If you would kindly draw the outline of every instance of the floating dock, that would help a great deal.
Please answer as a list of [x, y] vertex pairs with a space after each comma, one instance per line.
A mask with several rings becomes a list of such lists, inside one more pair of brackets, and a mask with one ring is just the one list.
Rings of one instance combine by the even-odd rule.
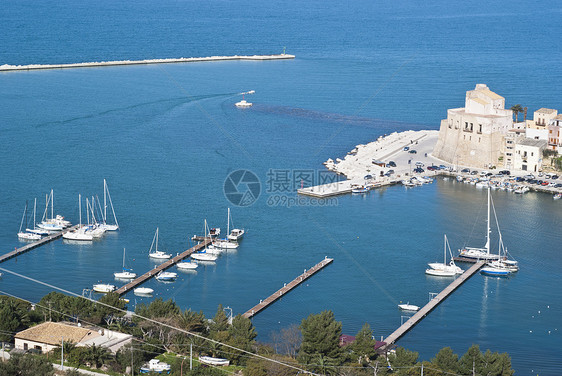
[[416, 325], [435, 308], [467, 280], [481, 269], [485, 265], [485, 261], [479, 261], [458, 277], [442, 291], [411, 317], [395, 331], [386, 338], [384, 340], [385, 345], [381, 346], [380, 351], [389, 350], [395, 342]]
[[260, 303], [253, 307], [243, 314], [243, 317], [251, 318], [266, 308], [287, 293], [292, 290], [299, 285], [326, 266], [333, 262], [333, 259], [326, 256], [325, 259], [318, 263], [308, 270], [306, 268], [304, 272], [289, 283], [284, 285], [283, 287], [275, 292], [264, 300], [260, 300]]
[[207, 245], [211, 243], [211, 239], [207, 238], [205, 240], [189, 249], [159, 265], [153, 269], [138, 277], [132, 281], [121, 287], [115, 291], [117, 294], [122, 295], [130, 291], [139, 285], [143, 283], [149, 279], [155, 276], [160, 272], [174, 265], [180, 261], [188, 257], [193, 253], [197, 252], [204, 248]]
[[270, 55], [245, 55], [200, 57], [182, 58], [155, 59], [139, 60], [108, 61], [98, 62], [71, 63], [69, 64], [52, 64], [44, 65], [40, 64], [20, 65], [0, 65], [0, 72], [30, 70], [57, 69], [80, 68], [113, 66], [136, 65], [161, 64], [181, 63], [200, 62], [222, 61], [243, 60], [263, 61], [268, 60], [283, 60], [294, 59], [295, 55], [283, 54], [274, 54]]
[[357, 185], [361, 186], [370, 185], [372, 189], [396, 184], [401, 181], [398, 179], [385, 178], [385, 179], [372, 182], [367, 181], [363, 179], [346, 180], [320, 185], [298, 189], [297, 193], [301, 195], [310, 196], [320, 199], [345, 194], [352, 193], [352, 186]]
[[0, 256], [0, 263], [1, 263], [33, 249], [43, 245], [61, 237], [65, 233], [77, 229], [80, 225], [75, 225], [61, 231], [51, 234], [35, 242], [29, 243], [22, 247], [14, 249], [15, 250]]

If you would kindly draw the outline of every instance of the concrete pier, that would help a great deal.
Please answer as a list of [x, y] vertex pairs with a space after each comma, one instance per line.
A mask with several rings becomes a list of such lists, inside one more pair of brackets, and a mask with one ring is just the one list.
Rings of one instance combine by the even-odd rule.
[[271, 55], [245, 55], [200, 57], [182, 58], [157, 59], [137, 60], [110, 61], [96, 62], [73, 63], [67, 64], [50, 64], [44, 65], [40, 64], [20, 65], [0, 65], [0, 72], [31, 70], [56, 69], [81, 68], [114, 66], [133, 65], [162, 64], [180, 63], [201, 62], [223, 61], [242, 60], [264, 61], [267, 60], [283, 60], [294, 59], [295, 55], [283, 54], [275, 54]]

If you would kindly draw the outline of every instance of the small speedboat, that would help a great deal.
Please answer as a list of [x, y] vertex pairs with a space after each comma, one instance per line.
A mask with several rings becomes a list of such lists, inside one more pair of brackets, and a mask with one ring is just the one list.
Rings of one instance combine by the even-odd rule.
[[114, 277], [118, 279], [132, 279], [136, 278], [136, 273], [132, 272], [127, 269], [123, 269], [123, 271], [121, 272], [116, 272], [114, 273]]
[[408, 311], [417, 311], [421, 308], [418, 306], [409, 304], [409, 302], [406, 304], [399, 304], [398, 306], [401, 310]]
[[195, 262], [181, 262], [176, 264], [178, 269], [187, 270], [192, 270], [197, 268], [198, 266], [199, 265]]
[[208, 356], [199, 356], [199, 361], [204, 364], [207, 364], [213, 366], [227, 366], [229, 365], [229, 361], [228, 359], [220, 358], [216, 358]]
[[151, 359], [148, 364], [146, 364], [142, 367], [140, 369], [140, 373], [164, 373], [169, 374], [171, 369], [170, 365], [161, 361], [157, 359]]
[[511, 272], [510, 270], [504, 267], [494, 266], [488, 266], [483, 268], [482, 268], [480, 272], [483, 275], [492, 276], [503, 277], [507, 277]]
[[106, 293], [107, 293], [115, 291], [116, 287], [114, 285], [110, 284], [105, 284], [99, 283], [101, 284], [95, 284], [93, 285], [93, 289], [95, 292]]
[[134, 289], [134, 294], [139, 295], [149, 295], [153, 293], [155, 291], [151, 288], [145, 287], [139, 287]]
[[149, 257], [151, 258], [158, 259], [167, 259], [171, 258], [171, 254], [168, 254], [162, 251], [157, 251], [149, 253]]
[[17, 235], [20, 240], [28, 240], [32, 241], [37, 240], [39, 240], [43, 237], [40, 235], [35, 233], [25, 232], [19, 232]]
[[244, 229], [232, 229], [230, 233], [227, 237], [228, 240], [232, 241], [236, 241], [240, 240], [243, 236], [245, 232]]
[[443, 269], [437, 269], [429, 268], [431, 269], [426, 269], [425, 273], [429, 275], [443, 277], [453, 277], [457, 274], [455, 271]]
[[368, 192], [370, 190], [367, 187], [363, 186], [355, 186], [354, 188], [353, 186], [351, 192], [354, 194], [360, 194]]
[[196, 252], [198, 253], [194, 253], [189, 256], [193, 259], [200, 261], [216, 261], [218, 257], [218, 256], [209, 253], [203, 252]]
[[558, 193], [554, 195], [553, 198], [555, 200], [561, 199], [562, 197], [562, 193]]
[[177, 273], [173, 272], [169, 272], [161, 271], [154, 277], [158, 280], [161, 281], [172, 281], [176, 279], [177, 277]]
[[215, 241], [213, 241], [212, 245], [217, 248], [224, 249], [234, 249], [238, 248], [239, 244], [238, 243], [233, 241], [229, 241], [228, 239], [219, 239]]

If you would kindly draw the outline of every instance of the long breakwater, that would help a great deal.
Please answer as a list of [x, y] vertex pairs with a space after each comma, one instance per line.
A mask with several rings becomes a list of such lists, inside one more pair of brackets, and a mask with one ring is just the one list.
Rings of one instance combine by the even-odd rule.
[[31, 70], [56, 69], [99, 67], [113, 66], [132, 65], [164, 64], [179, 63], [202, 62], [221, 61], [244, 60], [262, 61], [267, 60], [281, 60], [294, 59], [295, 55], [283, 54], [275, 54], [271, 55], [246, 55], [199, 57], [183, 58], [150, 59], [144, 60], [129, 60], [113, 61], [91, 62], [60, 64], [49, 64], [11, 65], [8, 64], [0, 65], [0, 72], [14, 71]]

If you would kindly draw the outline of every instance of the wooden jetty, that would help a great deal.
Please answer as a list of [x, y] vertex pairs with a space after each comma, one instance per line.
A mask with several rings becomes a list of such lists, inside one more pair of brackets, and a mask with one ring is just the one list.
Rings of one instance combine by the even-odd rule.
[[0, 263], [1, 263], [31, 250], [61, 237], [65, 233], [77, 229], [80, 225], [75, 225], [73, 226], [49, 235], [35, 242], [29, 243], [22, 247], [14, 249], [15, 250], [0, 256]]
[[149, 279], [155, 276], [160, 272], [172, 266], [182, 260], [190, 256], [191, 254], [199, 251], [207, 245], [211, 243], [211, 241], [209, 238], [205, 238], [202, 242], [194, 246], [150, 270], [144, 274], [138, 277], [132, 281], [121, 287], [115, 291], [117, 294], [122, 295], [128, 292]]
[[384, 345], [380, 347], [380, 351], [389, 350], [395, 342], [421, 321], [426, 316], [461, 285], [473, 275], [479, 271], [485, 264], [485, 261], [479, 261], [472, 266], [456, 279], [418, 311], [396, 330], [386, 338], [384, 340]]
[[320, 262], [304, 272], [289, 283], [284, 285], [283, 287], [275, 292], [264, 300], [260, 300], [260, 303], [253, 307], [243, 314], [243, 317], [251, 318], [261, 311], [263, 310], [280, 298], [288, 292], [292, 290], [299, 285], [326, 266], [333, 262], [333, 259], [326, 256], [325, 259]]

